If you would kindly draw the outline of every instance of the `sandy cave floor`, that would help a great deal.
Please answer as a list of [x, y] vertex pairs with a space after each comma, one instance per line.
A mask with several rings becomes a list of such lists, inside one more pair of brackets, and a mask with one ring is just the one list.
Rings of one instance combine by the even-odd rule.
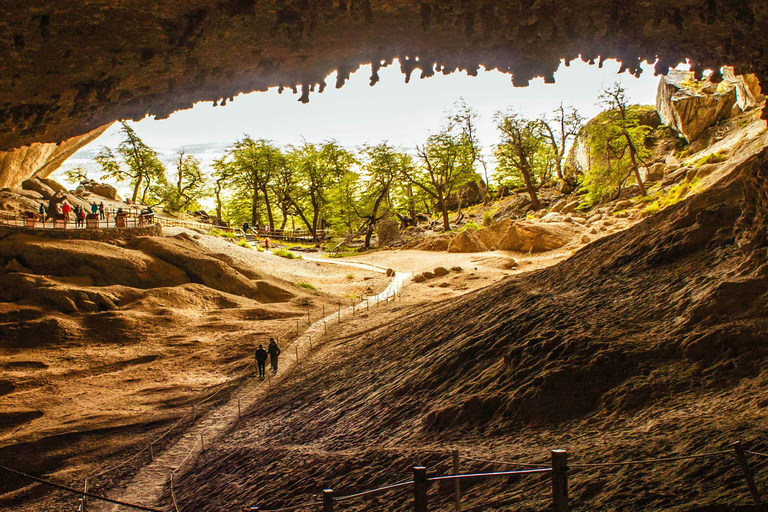
[[[306, 306], [275, 305], [266, 319], [263, 311], [251, 313], [240, 308], [201, 310], [156, 307], [133, 312], [142, 331], [142, 343], [83, 343], [79, 346], [36, 348], [1, 355], [0, 366], [16, 387], [13, 393], [0, 397], [0, 411], [28, 411], [26, 416], [0, 430], [0, 455], [26, 461], [38, 450], [50, 455], [24, 468], [66, 482], [125, 459], [188, 411], [193, 402], [241, 374], [249, 362], [255, 343], [295, 326], [297, 318], [306, 317]], [[375, 250], [347, 259], [414, 274], [440, 267], [463, 269], [423, 283], [410, 283], [401, 296], [407, 304], [440, 301], [482, 288], [508, 276], [547, 267], [569, 257], [580, 245], [573, 243], [561, 249], [540, 254], [527, 254], [499, 251], [471, 254], [406, 250]], [[230, 256], [254, 268], [294, 283], [307, 283], [318, 289], [317, 300], [312, 301], [311, 316], [319, 319], [324, 303], [328, 309], [355, 296], [377, 293], [390, 281], [380, 273], [310, 260], [320, 255], [308, 254], [305, 259], [290, 260], [238, 246], [221, 238], [202, 236], [197, 240], [206, 250]], [[132, 471], [141, 466], [143, 456], [93, 486], [96, 491], [113, 493]], [[37, 485], [11, 493], [10, 499], [23, 496], [48, 496]], [[183, 229], [165, 229], [166, 236], [176, 235]], [[280, 343], [290, 350], [290, 337]], [[0, 510], [9, 503], [0, 499]], [[173, 435], [163, 441], [172, 442]]]

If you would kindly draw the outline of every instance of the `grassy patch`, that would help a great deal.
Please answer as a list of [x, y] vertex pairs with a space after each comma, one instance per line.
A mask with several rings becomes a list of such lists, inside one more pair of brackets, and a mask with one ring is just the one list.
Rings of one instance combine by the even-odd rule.
[[718, 151], [720, 152], [710, 154], [703, 157], [696, 162], [695, 167], [700, 167], [707, 164], [712, 164], [719, 163], [725, 161], [727, 157], [724, 151]]
[[289, 251], [281, 248], [282, 249], [273, 250], [271, 254], [288, 259], [295, 259], [296, 255]]
[[461, 230], [471, 230], [475, 231], [481, 228], [478, 226], [474, 221], [470, 221], [463, 226]]
[[238, 237], [236, 233], [231, 231], [223, 231], [216, 229], [212, 229], [209, 234], [212, 236], [214, 236], [222, 238], [233, 239]]
[[485, 227], [491, 226], [493, 224], [494, 220], [493, 213], [489, 212], [491, 211], [487, 211], [483, 214], [483, 218], [482, 225]]
[[312, 285], [308, 283], [304, 282], [297, 282], [296, 285], [303, 288], [311, 290], [316, 290], [316, 288]]
[[252, 246], [244, 239], [237, 241], [236, 244], [238, 246], [250, 249], [252, 249]]
[[684, 181], [674, 186], [665, 194], [661, 194], [642, 211], [643, 215], [651, 215], [686, 198], [690, 191], [695, 188], [699, 181], [698, 177], [690, 181]]

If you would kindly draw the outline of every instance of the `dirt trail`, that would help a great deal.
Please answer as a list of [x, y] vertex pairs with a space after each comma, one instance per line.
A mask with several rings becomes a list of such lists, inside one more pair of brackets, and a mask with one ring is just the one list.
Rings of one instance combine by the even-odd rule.
[[[280, 370], [277, 375], [262, 380], [255, 378], [240, 386], [226, 403], [216, 406], [208, 406], [208, 410], [204, 412], [205, 406], [196, 408], [197, 417], [194, 422], [186, 427], [186, 431], [179, 439], [140, 470], [131, 480], [117, 499], [121, 501], [148, 506], [155, 506], [169, 487], [172, 474], [186, 463], [199, 455], [204, 447], [208, 447], [217, 442], [218, 437], [231, 428], [238, 421], [238, 412], [255, 405], [270, 391], [271, 387], [279, 383], [296, 368], [312, 349], [312, 339], [318, 340], [325, 332], [326, 323], [341, 322], [354, 316], [358, 308], [365, 307], [370, 308], [387, 301], [394, 300], [397, 292], [405, 285], [411, 275], [401, 272], [396, 274], [386, 289], [358, 306], [341, 309], [315, 322], [298, 338], [288, 346], [281, 347], [283, 355], [280, 360]], [[115, 512], [126, 508], [100, 501], [90, 505], [89, 509], [98, 512]], [[368, 268], [381, 272], [383, 270], [370, 266]], [[345, 264], [345, 262], [333, 262], [337, 264]]]

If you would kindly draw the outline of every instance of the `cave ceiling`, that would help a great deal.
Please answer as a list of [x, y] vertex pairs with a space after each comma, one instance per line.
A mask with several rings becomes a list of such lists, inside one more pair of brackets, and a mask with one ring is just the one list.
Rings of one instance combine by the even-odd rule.
[[[581, 58], [599, 63], [600, 59], [617, 58], [633, 73], [640, 61], [659, 59], [656, 70], [661, 72], [689, 57], [697, 71], [732, 64], [738, 73], [753, 72], [764, 81], [768, 76], [768, 3], [764, 0], [548, 0], [450, 0], [428, 1], [392, 0], [151, 0], [69, 0], [47, 1], [1, 0], [0, 44], [0, 149], [9, 149], [36, 142], [58, 142], [120, 119], [139, 119], [149, 114], [162, 118], [197, 101], [210, 100], [223, 104], [238, 94], [281, 85], [303, 102], [326, 87], [339, 87], [360, 64], [374, 63], [373, 83], [377, 82], [376, 68], [397, 58], [406, 77], [414, 71], [414, 79], [463, 69], [474, 74], [480, 66], [510, 73], [516, 86], [525, 86], [534, 76], [552, 80], [561, 59]], [[323, 78], [338, 70], [339, 81], [325, 84]]]

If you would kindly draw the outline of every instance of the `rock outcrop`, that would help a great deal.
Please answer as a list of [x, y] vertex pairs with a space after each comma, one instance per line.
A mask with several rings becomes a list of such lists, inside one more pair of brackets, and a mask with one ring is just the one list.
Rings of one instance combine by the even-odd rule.
[[13, 150], [0, 152], [0, 188], [20, 186], [23, 181], [35, 177], [46, 178], [57, 169], [60, 165], [81, 148], [93, 141], [106, 131], [110, 124], [106, 124], [82, 135], [75, 136], [60, 143], [36, 143]]
[[718, 84], [712, 82], [708, 79], [701, 81], [697, 80], [692, 72], [677, 70], [671, 70], [667, 76], [660, 78], [657, 94], [657, 109], [664, 124], [671, 127], [690, 142], [694, 140], [709, 127], [721, 120], [731, 117], [733, 108], [737, 103], [737, 96], [741, 98], [742, 111], [756, 105], [756, 98], [743, 79], [735, 77], [732, 71], [725, 73], [723, 81]]
[[117, 189], [111, 185], [104, 183], [99, 183], [93, 180], [89, 180], [80, 183], [75, 192], [77, 195], [87, 192], [103, 197], [110, 200], [117, 200]]
[[474, 231], [467, 229], [461, 233], [449, 243], [447, 251], [451, 253], [467, 253], [484, 252], [488, 251], [488, 247], [477, 235]]

